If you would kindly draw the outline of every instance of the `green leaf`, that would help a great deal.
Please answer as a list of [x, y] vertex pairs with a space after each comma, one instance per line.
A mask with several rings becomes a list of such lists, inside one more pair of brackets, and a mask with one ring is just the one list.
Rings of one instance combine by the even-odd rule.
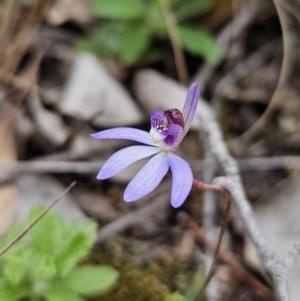
[[119, 53], [120, 45], [122, 41], [124, 34], [126, 25], [122, 23], [110, 22], [106, 22], [102, 24], [101, 28], [97, 31], [91, 36], [83, 40], [78, 44], [77, 49], [82, 52], [90, 52], [100, 57], [109, 58], [113, 58]]
[[45, 293], [46, 300], [49, 301], [85, 301], [77, 294], [69, 290], [58, 288], [54, 288], [50, 291]]
[[185, 297], [182, 295], [178, 293], [172, 293], [174, 294], [170, 294], [165, 297], [164, 301], [186, 301]]
[[88, 253], [94, 242], [96, 237], [96, 230], [95, 232], [96, 225], [93, 221], [88, 221], [75, 225], [77, 226], [72, 228], [68, 231], [69, 235], [65, 239], [64, 244], [59, 251], [59, 252], [54, 258], [59, 275], [65, 275], [77, 264], [79, 260], [83, 259]]
[[164, 37], [168, 35], [168, 33], [165, 22], [164, 17], [162, 13], [161, 8], [158, 2], [158, 0], [152, 0], [148, 7], [147, 14], [147, 23], [153, 33], [154, 34], [159, 37]]
[[200, 29], [196, 29], [188, 27], [182, 26], [178, 26], [179, 35], [183, 46], [186, 50], [195, 55], [203, 56], [207, 60], [213, 63], [217, 63], [220, 58], [220, 51], [212, 35], [205, 31]]
[[13, 285], [17, 285], [21, 283], [21, 282], [24, 278], [26, 273], [26, 269], [22, 268], [22, 263], [21, 258], [17, 259], [16, 257], [15, 260], [6, 261], [6, 263], [3, 268], [3, 273], [6, 279]]
[[173, 12], [177, 22], [179, 22], [191, 17], [195, 16], [200, 13], [202, 12], [206, 12], [208, 10], [212, 7], [212, 0], [185, 0], [183, 1], [179, 1], [175, 3], [172, 7]]
[[54, 261], [53, 257], [47, 254], [43, 255], [35, 254], [32, 259], [33, 259], [32, 270], [31, 274], [33, 275], [35, 279], [39, 279], [38, 280], [43, 282], [47, 282], [52, 279], [58, 274], [57, 271]]
[[95, 0], [92, 7], [92, 11], [95, 16], [109, 18], [119, 20], [124, 20], [133, 19], [141, 17], [145, 14], [146, 8], [140, 0]]
[[188, 301], [194, 301], [196, 298], [204, 283], [205, 277], [205, 272], [203, 268], [201, 267], [200, 267], [195, 274], [193, 278], [192, 284], [190, 286], [187, 290], [185, 294], [185, 299]]
[[61, 283], [62, 287], [69, 289], [79, 294], [84, 295], [92, 295], [97, 294], [104, 293], [115, 284], [118, 278], [119, 274], [116, 270], [110, 267], [106, 266], [84, 266], [75, 268]]
[[148, 47], [150, 42], [150, 32], [148, 28], [146, 26], [134, 24], [130, 29], [129, 27], [123, 38], [119, 51], [121, 60], [126, 63], [132, 63], [138, 60]]
[[[61, 218], [58, 213], [54, 212], [48, 212], [29, 232], [28, 234], [31, 238], [31, 244], [34, 249], [38, 252], [42, 254], [46, 254], [51, 253], [55, 250], [55, 245], [60, 235], [60, 231], [59, 226], [63, 224], [59, 221]], [[30, 214], [28, 220], [30, 222], [36, 218], [43, 210], [43, 206], [37, 205], [31, 209]]]
[[4, 280], [0, 280], [0, 300], [10, 301], [14, 301], [19, 300], [24, 297], [28, 296], [28, 291], [25, 287], [21, 285], [17, 286], [13, 286]]

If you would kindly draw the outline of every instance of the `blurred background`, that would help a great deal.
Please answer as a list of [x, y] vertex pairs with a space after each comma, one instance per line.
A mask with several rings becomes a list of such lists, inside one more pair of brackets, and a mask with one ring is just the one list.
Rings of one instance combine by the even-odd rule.
[[[199, 294], [208, 264], [206, 253], [208, 238], [215, 242], [222, 216], [223, 195], [206, 195], [193, 189], [184, 205], [176, 210], [169, 205], [171, 177], [167, 176], [158, 189], [139, 201], [128, 204], [123, 201], [124, 188], [145, 162], [137, 163], [111, 179], [103, 181], [96, 180], [96, 175], [106, 159], [116, 151], [133, 143], [126, 141], [103, 141], [91, 139], [90, 134], [110, 127], [127, 126], [150, 130], [149, 112], [176, 106], [181, 111], [188, 85], [196, 80], [200, 84], [202, 101], [208, 102], [214, 110], [231, 153], [238, 161], [246, 193], [253, 206], [261, 230], [279, 257], [284, 256], [299, 234], [300, 190], [300, 104], [299, 100], [300, 80], [299, 72], [300, 0], [0, 0], [0, 233], [2, 246], [40, 212], [40, 206], [47, 206], [74, 179], [79, 183], [55, 208], [55, 212], [38, 225], [35, 231], [0, 258], [0, 296], [3, 301], [27, 300], [72, 301], [82, 300], [187, 301], [202, 300]], [[232, 207], [222, 248], [223, 254], [231, 256], [241, 270], [236, 269], [224, 258], [219, 260], [206, 300], [274, 300], [269, 281], [237, 211]], [[221, 173], [196, 122], [183, 142], [178, 154], [191, 163], [195, 177], [210, 183]], [[299, 289], [300, 266], [298, 261], [290, 275], [291, 300], [297, 300]], [[177, 217], [182, 211], [194, 221], [199, 235]], [[98, 269], [83, 270], [84, 265]]]

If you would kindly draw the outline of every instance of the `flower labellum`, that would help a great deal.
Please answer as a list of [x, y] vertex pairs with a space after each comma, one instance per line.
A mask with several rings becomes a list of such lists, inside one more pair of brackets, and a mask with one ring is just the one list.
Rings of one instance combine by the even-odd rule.
[[179, 146], [184, 137], [188, 131], [194, 118], [200, 93], [200, 89], [198, 83], [193, 83], [189, 89], [183, 109], [182, 113], [177, 109], [171, 109], [163, 111], [155, 111], [150, 114], [150, 118], [151, 126], [150, 133], [137, 129], [124, 127], [109, 129], [93, 134], [92, 137], [98, 139], [121, 139], [137, 141], [146, 145], [131, 146], [118, 151], [109, 158], [105, 163], [98, 174], [96, 179], [103, 180], [109, 178], [120, 172], [133, 163], [147, 157], [153, 156], [129, 183], [124, 193], [124, 200], [127, 202], [135, 201], [143, 197], [156, 188], [170, 168], [172, 175], [171, 204], [176, 208], [182, 205], [190, 192], [193, 181], [193, 175], [190, 167], [188, 163], [173, 153]]

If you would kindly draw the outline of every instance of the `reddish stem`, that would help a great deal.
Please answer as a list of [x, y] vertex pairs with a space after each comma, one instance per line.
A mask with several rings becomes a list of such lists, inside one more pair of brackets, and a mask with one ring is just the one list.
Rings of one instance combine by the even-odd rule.
[[204, 284], [199, 294], [201, 296], [214, 274], [214, 272], [219, 251], [222, 239], [225, 232], [228, 218], [231, 204], [232, 200], [232, 196], [230, 191], [224, 187], [213, 184], [207, 184], [203, 182], [196, 179], [194, 179], [193, 182], [193, 186], [201, 190], [207, 190], [221, 192], [225, 194], [227, 199], [226, 201], [223, 218], [221, 224], [220, 232], [219, 233], [217, 242], [216, 247], [213, 254], [213, 258], [212, 265], [204, 283]]

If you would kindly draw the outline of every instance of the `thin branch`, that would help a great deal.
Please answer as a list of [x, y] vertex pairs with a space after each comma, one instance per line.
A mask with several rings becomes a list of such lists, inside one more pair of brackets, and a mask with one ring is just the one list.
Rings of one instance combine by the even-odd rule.
[[211, 184], [207, 184], [200, 181], [194, 179], [193, 183], [194, 184], [192, 185], [201, 190], [216, 191], [225, 194], [226, 198], [226, 202], [224, 210], [223, 217], [217, 241], [216, 247], [214, 251], [213, 258], [210, 270], [207, 275], [202, 289], [201, 290], [200, 295], [203, 293], [206, 287], [210, 281], [214, 274], [218, 255], [220, 248], [223, 236], [225, 232], [228, 218], [231, 204], [232, 202], [232, 197], [231, 193], [227, 188], [217, 185]]
[[[101, 160], [87, 161], [51, 161], [34, 160], [30, 161], [4, 162], [0, 162], [0, 183], [3, 182], [9, 181], [21, 174], [28, 173], [65, 173], [88, 174], [97, 172], [103, 165], [105, 161]], [[279, 156], [277, 157], [261, 157], [241, 159], [237, 160], [238, 165], [241, 170], [266, 170], [264, 171], [281, 169], [300, 170], [300, 156]], [[204, 164], [203, 160], [188, 160], [188, 161], [196, 172], [203, 169]], [[207, 160], [206, 165], [208, 167], [216, 165], [215, 160]]]
[[4, 254], [18, 241], [34, 226], [49, 212], [51, 208], [61, 200], [76, 184], [76, 181], [74, 181], [49, 205], [32, 221], [29, 225], [10, 242], [1, 250], [0, 251], [0, 256], [2, 256]]
[[[204, 190], [203, 193], [202, 219], [202, 225], [204, 230], [208, 237], [214, 239], [216, 227], [214, 220], [217, 208], [216, 200], [216, 196], [213, 192], [208, 190]], [[216, 167], [217, 167], [215, 163], [209, 148], [208, 149], [207, 144], [204, 140], [203, 146], [204, 152], [204, 159], [203, 166], [201, 169], [201, 177], [205, 183], [211, 183], [215, 177]], [[208, 301], [214, 301], [220, 299], [219, 285], [219, 281], [214, 276], [207, 286], [206, 292], [206, 297]], [[209, 275], [212, 265], [213, 261], [213, 257], [214, 249], [213, 251], [206, 247], [205, 252], [205, 260], [204, 264], [207, 276]]]
[[170, 8], [169, 4], [169, 0], [161, 0], [157, 1], [159, 2], [165, 21], [170, 38], [174, 54], [175, 61], [176, 67], [180, 81], [185, 87], [188, 83], [188, 74], [185, 60], [179, 35], [176, 26], [176, 21], [174, 16]]
[[267, 61], [270, 57], [274, 55], [274, 49], [278, 50], [280, 47], [279, 43], [280, 41], [276, 39], [264, 45], [250, 55], [239, 63], [226, 75], [218, 82], [214, 90], [214, 94], [212, 98], [212, 103], [219, 113], [221, 105], [221, 101], [226, 90], [237, 83], [240, 80], [245, 77], [258, 68]]
[[115, 235], [126, 230], [134, 225], [144, 221], [147, 217], [152, 215], [166, 208], [169, 202], [169, 192], [167, 192], [166, 187], [164, 186], [159, 189], [155, 191], [154, 195], [152, 194], [147, 198], [151, 198], [151, 202], [140, 208], [132, 211], [118, 218], [107, 225], [103, 227], [99, 230], [97, 235], [96, 244], [100, 244], [102, 243], [114, 235]]
[[[217, 43], [221, 50], [222, 57], [226, 58], [228, 53], [229, 53], [232, 41], [249, 25], [257, 15], [260, 8], [260, 3], [256, 0], [252, 0], [242, 6], [241, 11], [243, 14], [243, 18], [241, 18], [240, 13], [236, 14], [230, 23], [224, 27], [220, 33], [217, 38]], [[208, 81], [211, 77], [217, 66], [210, 63], [206, 63], [195, 75], [192, 80], [198, 82], [201, 86], [203, 91], [207, 85]], [[237, 24], [238, 22], [238, 26], [234, 26]], [[233, 32], [233, 26], [235, 27]]]
[[236, 206], [239, 210], [251, 239], [255, 245], [265, 268], [273, 283], [273, 286], [277, 300], [284, 301], [289, 301], [289, 296], [287, 288], [287, 281], [283, 264], [278, 258], [268, 243], [263, 237], [259, 229], [243, 188], [238, 166], [236, 161], [230, 155], [225, 142], [218, 123], [210, 107], [204, 102], [200, 102], [201, 109], [198, 112], [198, 116], [201, 121], [201, 128], [207, 136], [209, 145], [214, 156], [222, 168], [227, 177], [222, 179], [219, 178], [216, 184], [228, 188], [232, 194]]
[[291, 77], [294, 66], [295, 58], [296, 58], [295, 53], [296, 53], [294, 45], [294, 33], [292, 29], [292, 21], [291, 17], [283, 7], [281, 4], [282, 0], [274, 0], [274, 4], [278, 13], [278, 15], [282, 30], [283, 42], [283, 54], [282, 65], [280, 74], [277, 86], [267, 108], [255, 123], [244, 133], [240, 136], [236, 138], [231, 140], [230, 143], [235, 143], [238, 141], [244, 144], [248, 142], [252, 137], [265, 127], [275, 109], [283, 100], [283, 94], [284, 90], [288, 87]]
[[[239, 278], [239, 279], [248, 283], [256, 290], [259, 295], [266, 298], [271, 299], [272, 293], [270, 289], [257, 279], [243, 267], [244, 266], [238, 262], [235, 257], [225, 250], [220, 249], [218, 253], [218, 258], [221, 262], [225, 263], [232, 268]], [[207, 236], [204, 231], [200, 228], [196, 222], [191, 219], [186, 213], [180, 212], [179, 216], [179, 220], [184, 224], [188, 223], [188, 225], [192, 231], [193, 234], [198, 242], [205, 245], [209, 249], [213, 252], [216, 250], [216, 244], [211, 240]]]

